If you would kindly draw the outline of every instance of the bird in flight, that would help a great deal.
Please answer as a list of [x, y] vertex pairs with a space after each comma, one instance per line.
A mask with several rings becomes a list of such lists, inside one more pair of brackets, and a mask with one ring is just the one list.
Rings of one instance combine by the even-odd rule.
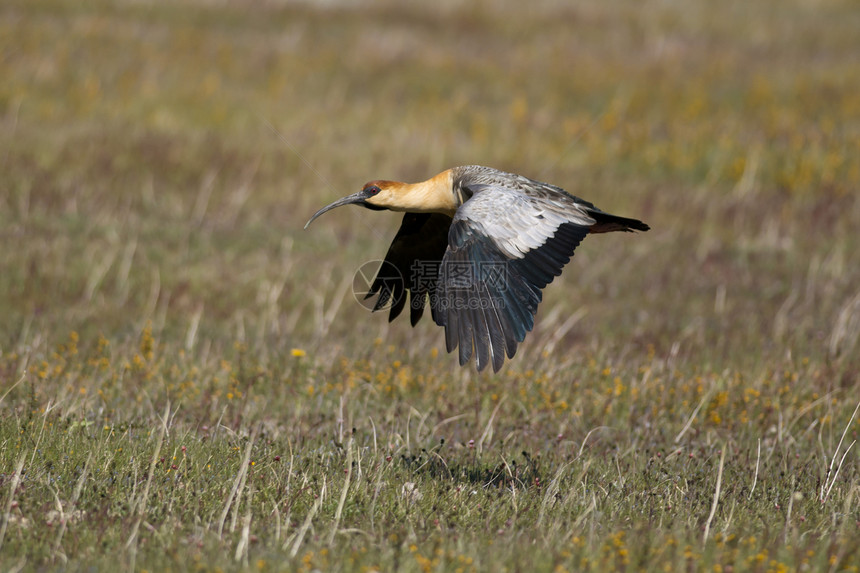
[[448, 353], [459, 347], [459, 365], [465, 365], [475, 355], [478, 372], [491, 363], [496, 373], [532, 329], [543, 288], [559, 275], [586, 234], [619, 231], [647, 231], [650, 227], [641, 221], [610, 214], [556, 186], [492, 168], [472, 165], [451, 168], [425, 181], [413, 184], [383, 180], [370, 181], [358, 192], [331, 203], [314, 214], [304, 228], [325, 212], [344, 205], [355, 204], [371, 209], [405, 212], [402, 223], [387, 253], [382, 267], [398, 271], [378, 273], [366, 296], [379, 295], [373, 310], [380, 310], [390, 303], [389, 322], [403, 311], [409, 294], [411, 324], [415, 326], [422, 316], [429, 297], [432, 320], [444, 329]]

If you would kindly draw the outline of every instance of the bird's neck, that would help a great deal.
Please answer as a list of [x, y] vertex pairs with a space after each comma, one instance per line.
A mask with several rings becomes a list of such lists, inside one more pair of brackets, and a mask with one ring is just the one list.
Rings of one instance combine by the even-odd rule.
[[391, 210], [418, 213], [442, 213], [453, 217], [454, 213], [460, 205], [459, 197], [453, 191], [453, 175], [451, 170], [446, 170], [425, 181], [413, 184], [396, 182], [392, 185], [397, 187], [395, 195], [397, 199], [397, 205], [389, 207]]

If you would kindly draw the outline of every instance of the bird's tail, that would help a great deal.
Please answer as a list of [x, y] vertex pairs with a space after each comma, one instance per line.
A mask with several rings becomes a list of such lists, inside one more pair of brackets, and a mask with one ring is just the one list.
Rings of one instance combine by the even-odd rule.
[[598, 210], [589, 211], [589, 215], [596, 221], [589, 229], [589, 233], [602, 233], [618, 231], [632, 232], [633, 231], [647, 231], [651, 228], [645, 223], [636, 219], [622, 217], [614, 215]]

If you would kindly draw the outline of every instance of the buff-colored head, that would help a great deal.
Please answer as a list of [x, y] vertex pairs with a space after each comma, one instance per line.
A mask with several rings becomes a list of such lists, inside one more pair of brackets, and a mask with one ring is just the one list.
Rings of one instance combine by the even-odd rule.
[[305, 229], [317, 218], [326, 212], [343, 205], [356, 204], [374, 210], [387, 210], [421, 213], [444, 213], [452, 216], [458, 207], [452, 189], [450, 169], [424, 182], [412, 184], [385, 180], [377, 180], [366, 183], [360, 191], [336, 201], [324, 207], [312, 216], [305, 226]]

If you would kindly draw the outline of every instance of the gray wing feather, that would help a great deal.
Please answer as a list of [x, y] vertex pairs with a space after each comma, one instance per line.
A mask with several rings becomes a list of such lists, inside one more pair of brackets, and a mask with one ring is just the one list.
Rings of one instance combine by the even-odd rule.
[[441, 263], [439, 278], [433, 300], [434, 320], [446, 330], [446, 345], [449, 353], [458, 347], [461, 366], [469, 361], [474, 353], [479, 371], [491, 363], [495, 372], [501, 368], [505, 355], [513, 358], [518, 344], [533, 327], [535, 313], [542, 298], [541, 289], [558, 275], [594, 222], [585, 212], [538, 196], [533, 197], [511, 188], [494, 184], [475, 184], [468, 187], [472, 197], [456, 211], [448, 236], [448, 246]]
[[468, 220], [476, 227], [476, 231], [490, 238], [507, 257], [518, 259], [545, 244], [562, 224], [569, 223], [589, 227], [595, 223], [595, 219], [589, 216], [584, 209], [579, 209], [573, 201], [565, 202], [545, 196], [531, 196], [517, 190], [497, 185], [480, 184], [469, 186], [473, 193], [472, 197], [459, 208], [453, 220]]

